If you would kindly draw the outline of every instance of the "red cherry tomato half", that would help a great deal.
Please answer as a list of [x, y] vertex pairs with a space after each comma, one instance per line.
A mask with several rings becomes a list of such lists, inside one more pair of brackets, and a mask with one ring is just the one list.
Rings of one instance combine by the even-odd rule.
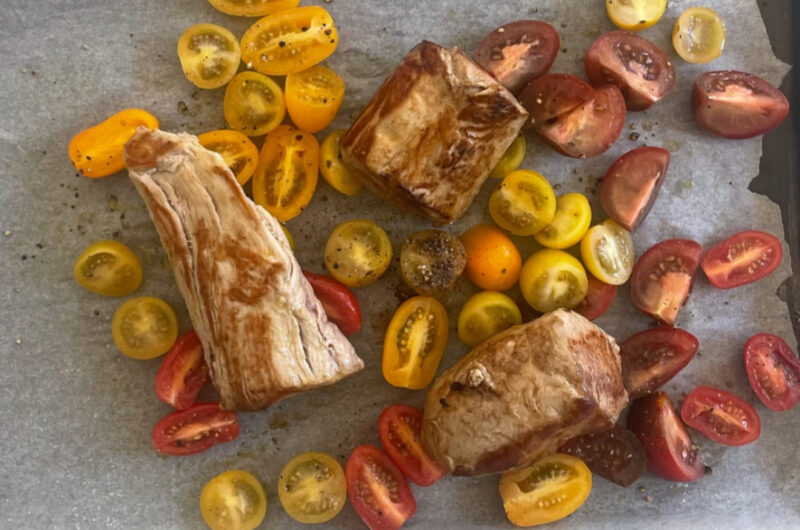
[[694, 444], [668, 396], [662, 392], [658, 392], [635, 400], [630, 408], [627, 419], [628, 428], [635, 434], [642, 444], [646, 453], [648, 466], [651, 471], [668, 480], [687, 482], [697, 480], [705, 474], [705, 467], [699, 455], [698, 447]]
[[534, 80], [523, 89], [519, 96], [519, 101], [529, 113], [532, 124], [544, 122], [563, 115], [584, 104], [591, 102], [595, 96], [595, 91], [588, 83], [572, 75], [566, 74], [548, 74]]
[[718, 136], [734, 139], [749, 138], [763, 134], [777, 127], [787, 117], [789, 110], [789, 102], [783, 93], [767, 81], [755, 75], [736, 71], [715, 71], [702, 74], [696, 79], [692, 92], [692, 107], [695, 120], [700, 127]]
[[416, 512], [416, 501], [403, 475], [387, 455], [378, 448], [368, 445], [362, 445], [355, 448], [348, 459], [345, 471], [348, 496], [355, 510], [371, 530], [397, 530]]
[[705, 386], [700, 386], [693, 390], [685, 399], [681, 408], [681, 417], [686, 425], [693, 428], [712, 440], [722, 444], [733, 446], [745, 445], [754, 441], [761, 435], [761, 424], [759, 415], [749, 403], [730, 393], [716, 388]]
[[647, 39], [626, 31], [613, 31], [598, 38], [586, 53], [585, 68], [587, 76], [593, 85], [610, 84], [617, 85], [621, 90], [630, 111], [643, 111], [673, 91], [676, 81], [675, 69], [671, 61], [663, 51]]
[[589, 320], [593, 320], [605, 313], [612, 303], [616, 295], [617, 290], [617, 286], [604, 283], [590, 274], [587, 274], [588, 282], [588, 290], [585, 298], [573, 309], [578, 313], [582, 315]]
[[628, 486], [635, 482], [646, 470], [646, 454], [639, 439], [629, 430], [621, 426], [616, 425], [608, 430], [584, 435], [571, 439], [559, 448], [559, 452], [570, 454], [580, 459], [589, 467], [591, 471], [621, 486]]
[[362, 317], [357, 299], [347, 287], [336, 280], [327, 276], [312, 273], [304, 271], [304, 275], [311, 285], [317, 297], [323, 305], [328, 318], [332, 322], [337, 325], [343, 334], [350, 335], [360, 330], [362, 322]]
[[660, 242], [649, 249], [639, 258], [634, 267], [631, 278], [631, 294], [634, 304], [641, 310], [653, 318], [669, 325], [673, 325], [681, 308], [685, 304], [691, 290], [702, 251], [700, 244], [694, 241], [685, 239], [671, 239]]
[[777, 411], [784, 411], [793, 408], [800, 400], [800, 360], [785, 341], [777, 336], [765, 333], [753, 336], [747, 342], [744, 348], [744, 359], [746, 372], [751, 386], [758, 397], [768, 408]]
[[388, 455], [407, 478], [422, 486], [429, 486], [445, 475], [445, 471], [425, 452], [420, 443], [423, 412], [415, 407], [403, 404], [387, 407], [380, 416], [378, 425], [380, 439]]
[[162, 401], [178, 409], [185, 409], [194, 404], [197, 394], [210, 380], [210, 374], [205, 360], [202, 346], [194, 330], [190, 330], [179, 338], [170, 349], [161, 364], [156, 377], [155, 389], [157, 397]]
[[782, 249], [781, 244], [777, 237], [767, 233], [758, 231], [745, 231], [730, 237], [706, 252], [701, 261], [701, 267], [711, 283], [716, 287], [722, 289], [728, 289], [754, 282], [772, 273], [780, 264], [782, 257]]
[[153, 429], [153, 445], [159, 453], [174, 455], [188, 455], [202, 452], [215, 445], [233, 440], [239, 435], [239, 426], [235, 412], [221, 410], [218, 403], [199, 403], [188, 409], [174, 412], [161, 419]]
[[642, 146], [627, 152], [613, 163], [602, 180], [600, 195], [603, 208], [608, 215], [628, 231], [634, 231], [647, 215], [657, 196], [669, 166], [670, 154], [667, 150], [656, 147]]
[[635, 334], [621, 344], [620, 349], [623, 383], [632, 398], [648, 394], [658, 389], [680, 372], [694, 357], [700, 345], [696, 337], [687, 331], [670, 327], [659, 327], [645, 330]]

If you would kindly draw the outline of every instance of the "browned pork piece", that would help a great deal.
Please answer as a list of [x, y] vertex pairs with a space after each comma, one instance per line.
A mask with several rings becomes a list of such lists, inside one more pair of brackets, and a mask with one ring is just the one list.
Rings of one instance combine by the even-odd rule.
[[423, 447], [447, 470], [457, 475], [476, 475], [500, 472], [526, 464], [555, 451], [564, 442], [578, 435], [611, 427], [629, 400], [621, 376], [619, 349], [613, 338], [579, 314], [564, 310], [557, 310], [527, 324], [510, 328], [478, 346], [435, 381], [428, 394], [425, 406], [422, 434]]
[[394, 72], [384, 83], [342, 139], [343, 160], [375, 194], [401, 208], [424, 216], [440, 225], [452, 223], [467, 210], [489, 173], [519, 133], [529, 115], [509, 91], [457, 49], [449, 50], [425, 40], [409, 52]]
[[248, 198], [220, 156], [202, 147], [193, 136], [140, 129], [125, 146], [125, 159], [132, 180], [147, 206], [169, 259], [195, 329], [202, 343], [212, 379], [220, 394], [222, 409], [242, 411], [261, 409], [290, 394], [333, 383], [363, 368], [363, 363], [337, 327], [328, 321], [324, 310], [302, 273], [278, 222], [266, 211]]

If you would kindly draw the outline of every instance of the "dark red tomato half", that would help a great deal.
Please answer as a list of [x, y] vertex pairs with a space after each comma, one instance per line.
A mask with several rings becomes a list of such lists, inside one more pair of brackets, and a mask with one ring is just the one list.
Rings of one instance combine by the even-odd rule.
[[159, 453], [174, 455], [188, 455], [202, 452], [215, 445], [233, 440], [239, 435], [239, 426], [235, 412], [221, 410], [218, 403], [199, 403], [188, 409], [174, 412], [161, 419], [153, 429], [153, 445]]
[[348, 335], [355, 333], [360, 330], [362, 323], [362, 317], [357, 299], [347, 287], [336, 280], [327, 276], [312, 273], [303, 271], [305, 276], [311, 285], [317, 297], [323, 305], [329, 320], [337, 325], [343, 334]]
[[586, 295], [574, 310], [589, 320], [594, 320], [603, 314], [611, 305], [616, 295], [617, 290], [617, 286], [607, 284], [599, 280], [590, 274], [587, 274], [588, 282], [588, 290]]
[[445, 475], [445, 471], [423, 449], [420, 443], [423, 412], [413, 406], [402, 404], [398, 404], [386, 408], [380, 416], [378, 425], [380, 439], [388, 455], [407, 478], [423, 487], [431, 485]]
[[627, 420], [628, 428], [635, 434], [642, 444], [646, 453], [648, 466], [651, 471], [668, 480], [687, 482], [697, 480], [705, 474], [706, 469], [699, 455], [699, 449], [692, 441], [686, 429], [668, 396], [662, 392], [657, 392], [651, 395], [634, 400], [629, 410]]
[[612, 164], [602, 181], [600, 196], [603, 208], [608, 215], [628, 231], [634, 231], [648, 214], [657, 196], [669, 166], [670, 154], [667, 150], [656, 147], [642, 146], [625, 153]]
[[177, 409], [185, 409], [193, 405], [198, 393], [210, 380], [209, 370], [204, 358], [203, 348], [194, 330], [190, 330], [179, 338], [170, 349], [161, 364], [156, 377], [155, 388], [156, 394], [159, 399]]
[[567, 74], [548, 74], [534, 80], [523, 89], [519, 96], [519, 101], [529, 113], [533, 125], [551, 120], [567, 113], [582, 105], [589, 103], [595, 98], [595, 90], [587, 83], [578, 77]]
[[713, 71], [702, 74], [696, 79], [692, 92], [692, 106], [694, 117], [699, 126], [711, 133], [725, 138], [740, 139], [749, 138], [763, 134], [777, 127], [786, 117], [789, 111], [789, 102], [783, 93], [767, 81], [752, 74], [736, 71]]
[[759, 415], [749, 403], [730, 393], [716, 388], [705, 386], [700, 386], [693, 390], [685, 399], [681, 408], [681, 417], [686, 425], [700, 432], [705, 436], [719, 443], [732, 446], [744, 445], [753, 442], [761, 435], [761, 423]]
[[772, 273], [780, 264], [782, 257], [782, 249], [781, 244], [777, 237], [767, 233], [758, 231], [745, 231], [728, 238], [705, 253], [701, 262], [701, 267], [711, 283], [716, 287], [722, 289], [728, 289], [754, 282]]
[[386, 453], [371, 445], [362, 445], [355, 448], [348, 459], [345, 471], [348, 496], [355, 510], [371, 530], [397, 530], [416, 512], [416, 501], [403, 475]]
[[476, 62], [516, 95], [528, 82], [544, 74], [549, 70], [559, 51], [560, 41], [558, 33], [551, 25], [544, 22], [532, 20], [519, 20], [497, 28], [484, 38], [478, 46], [474, 56]]
[[585, 65], [587, 76], [593, 85], [614, 84], [622, 90], [629, 111], [643, 111], [673, 91], [676, 81], [675, 69], [671, 61], [661, 49], [647, 39], [626, 31], [614, 31], [601, 36], [595, 41], [586, 54]]
[[694, 357], [699, 347], [699, 340], [687, 331], [670, 327], [659, 327], [645, 330], [635, 334], [620, 345], [620, 353], [624, 385], [632, 398], [649, 394], [658, 389], [680, 372]]
[[621, 486], [628, 486], [634, 483], [646, 470], [646, 453], [638, 438], [629, 430], [621, 426], [616, 425], [609, 430], [584, 435], [571, 439], [560, 447], [559, 452], [570, 454], [580, 459], [589, 467], [591, 471]]
[[800, 400], [800, 361], [797, 356], [783, 339], [775, 335], [763, 333], [753, 336], [747, 342], [744, 348], [744, 360], [746, 372], [751, 386], [758, 397], [768, 408], [777, 411], [784, 411], [793, 408]]
[[634, 304], [641, 310], [653, 318], [670, 326], [674, 324], [681, 308], [687, 300], [693, 284], [702, 252], [700, 244], [692, 240], [684, 239], [671, 239], [660, 242], [649, 249], [639, 258], [634, 267], [631, 278], [631, 294]]

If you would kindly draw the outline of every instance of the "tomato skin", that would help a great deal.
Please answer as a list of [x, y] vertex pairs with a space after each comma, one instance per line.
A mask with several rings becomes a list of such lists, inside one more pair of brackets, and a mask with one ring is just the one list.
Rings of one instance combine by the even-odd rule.
[[422, 486], [430, 486], [446, 474], [439, 464], [426, 453], [421, 445], [421, 430], [423, 418], [423, 412], [415, 407], [403, 404], [397, 404], [385, 408], [379, 418], [378, 426], [380, 439], [386, 452], [394, 463], [408, 479]]
[[251, 17], [268, 15], [283, 10], [297, 7], [300, 0], [209, 0], [210, 4], [217, 9], [227, 14], [237, 16], [247, 16]]
[[317, 64], [306, 70], [287, 76], [285, 87], [285, 99], [288, 112], [292, 120], [299, 129], [313, 133], [319, 132], [332, 123], [342, 104], [345, 94], [345, 83], [337, 74], [328, 68]]
[[699, 386], [689, 393], [683, 402], [681, 409], [681, 417], [685, 424], [693, 428], [712, 440], [725, 445], [736, 446], [744, 445], [755, 441], [761, 434], [761, 423], [759, 415], [751, 405], [735, 395], [720, 389], [706, 386]]
[[559, 452], [566, 453], [581, 459], [589, 468], [593, 472], [619, 485], [627, 487], [634, 483], [646, 471], [646, 454], [639, 440], [630, 430], [615, 424], [611, 429], [579, 436], [568, 441], [559, 448]]
[[205, 361], [202, 345], [194, 330], [190, 330], [179, 338], [170, 349], [161, 364], [156, 376], [155, 389], [157, 397], [162, 401], [180, 410], [189, 408], [194, 404], [197, 394], [211, 380], [208, 367]]
[[[754, 282], [770, 274], [779, 266], [783, 254], [780, 239], [768, 233], [757, 231], [745, 231], [734, 235], [715, 246], [704, 254], [701, 261], [701, 267], [712, 285], [720, 289], [729, 289]], [[738, 260], [743, 254], [745, 259], [741, 264]]]
[[620, 352], [623, 382], [630, 396], [637, 397], [649, 394], [658, 389], [678, 374], [694, 357], [699, 347], [699, 342], [695, 336], [685, 330], [669, 327], [658, 327], [644, 330], [633, 335], [620, 345]]
[[607, 13], [611, 21], [618, 27], [623, 30], [634, 31], [639, 31], [652, 26], [660, 20], [666, 10], [667, 4], [667, 0], [645, 0], [642, 2], [628, 2], [626, 3], [613, 0], [606, 0], [606, 5]]
[[617, 286], [604, 283], [596, 278], [592, 274], [587, 274], [588, 284], [587, 294], [584, 298], [573, 310], [582, 315], [589, 320], [593, 320], [605, 313], [612, 303], [616, 295], [617, 290]]
[[323, 275], [302, 271], [311, 285], [317, 297], [323, 305], [329, 320], [338, 326], [344, 335], [351, 335], [360, 330], [362, 323], [362, 317], [357, 299], [347, 287], [334, 279]]
[[518, 169], [525, 157], [527, 144], [524, 136], [519, 135], [512, 143], [495, 166], [490, 173], [490, 177], [501, 179], [510, 173]]
[[206, 148], [221, 155], [241, 186], [246, 184], [254, 173], [259, 154], [258, 148], [247, 136], [237, 131], [226, 129], [221, 129], [204, 133], [197, 136], [198, 142]]
[[203, 452], [215, 445], [233, 440], [239, 435], [239, 426], [235, 412], [221, 410], [218, 403], [197, 403], [190, 408], [174, 412], [161, 419], [153, 429], [153, 446], [159, 453], [173, 455], [188, 455]]
[[753, 390], [760, 400], [770, 409], [776, 411], [784, 411], [793, 408], [800, 400], [800, 361], [797, 356], [783, 339], [775, 335], [764, 333], [760, 333], [750, 338], [744, 346], [744, 363], [748, 379]]
[[488, 224], [479, 224], [469, 229], [461, 235], [461, 240], [466, 252], [467, 260], [464, 272], [468, 279], [478, 287], [485, 290], [504, 291], [510, 289], [518, 281], [522, 262], [521, 255], [512, 240], [496, 227]]
[[344, 163], [342, 159], [341, 146], [341, 140], [345, 132], [343, 129], [337, 129], [330, 133], [321, 144], [320, 149], [320, 159], [319, 166], [320, 172], [324, 179], [335, 189], [339, 192], [349, 196], [355, 196], [362, 190], [363, 184], [359, 177], [354, 174]]
[[582, 105], [591, 102], [595, 96], [595, 91], [590, 85], [578, 77], [568, 74], [548, 74], [534, 80], [523, 89], [519, 96], [519, 101], [529, 113], [531, 122], [535, 126], [539, 123], [564, 115]]

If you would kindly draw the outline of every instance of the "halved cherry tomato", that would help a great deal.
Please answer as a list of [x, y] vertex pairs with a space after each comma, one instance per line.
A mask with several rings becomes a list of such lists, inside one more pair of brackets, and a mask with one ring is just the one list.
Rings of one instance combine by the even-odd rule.
[[584, 195], [577, 193], [570, 193], [556, 198], [556, 210], [552, 221], [540, 231], [534, 235], [534, 239], [540, 244], [546, 247], [556, 249], [565, 249], [572, 246], [581, 241], [590, 225], [592, 216], [590, 204]]
[[529, 170], [517, 170], [508, 174], [490, 196], [489, 205], [489, 211], [492, 218], [499, 226], [516, 235], [525, 236], [532, 235], [540, 231], [552, 221], [556, 210], [556, 201], [552, 186], [542, 175], [537, 172]]
[[625, 153], [613, 163], [602, 180], [600, 196], [602, 205], [607, 214], [626, 230], [633, 232], [648, 214], [657, 196], [669, 166], [670, 152], [659, 147], [641, 146]]
[[399, 404], [388, 407], [381, 413], [378, 424], [379, 436], [386, 452], [394, 463], [408, 479], [422, 486], [430, 486], [446, 474], [439, 464], [428, 455], [421, 446], [421, 432], [423, 417], [423, 411], [409, 405]]
[[337, 129], [328, 135], [322, 143], [320, 149], [320, 159], [319, 166], [320, 172], [325, 180], [335, 189], [341, 193], [351, 196], [357, 195], [363, 189], [363, 182], [343, 163], [341, 149], [341, 140], [345, 131], [342, 129]]
[[292, 120], [297, 127], [307, 132], [316, 133], [330, 125], [338, 112], [344, 99], [345, 91], [345, 83], [337, 74], [327, 67], [317, 65], [305, 70], [286, 76], [285, 95], [287, 110]]
[[218, 475], [208, 482], [201, 493], [200, 506], [203, 519], [212, 530], [253, 530], [261, 524], [266, 514], [267, 508], [267, 499], [260, 483], [254, 476], [247, 472], [239, 470], [231, 470]]
[[589, 84], [573, 75], [565, 74], [549, 74], [538, 78], [527, 85], [519, 95], [519, 100], [529, 113], [531, 122], [534, 126], [566, 114], [583, 105], [590, 103], [595, 98], [595, 91]]
[[560, 41], [558, 33], [551, 25], [541, 21], [531, 20], [519, 20], [497, 28], [484, 38], [478, 46], [474, 56], [476, 62], [513, 93], [517, 94], [527, 83], [544, 74], [549, 70], [559, 51]]
[[213, 24], [197, 24], [187, 29], [181, 36], [178, 42], [177, 51], [183, 71], [188, 80], [199, 88], [208, 89], [214, 89], [222, 86], [229, 82], [235, 75], [240, 62], [240, 47], [237, 39], [230, 31], [223, 27]]
[[271, 78], [256, 72], [241, 72], [234, 77], [227, 86], [223, 103], [224, 118], [230, 127], [248, 136], [260, 136], [268, 133], [277, 127], [283, 119], [286, 113], [283, 91]]
[[613, 31], [598, 38], [590, 48], [585, 59], [585, 68], [588, 78], [594, 85], [611, 84], [618, 86], [622, 92], [629, 110], [634, 111], [643, 111], [672, 92], [675, 88], [676, 78], [675, 68], [667, 55], [653, 43], [635, 34], [623, 31]]
[[293, 237], [291, 233], [285, 225], [281, 224], [281, 228], [288, 242], [290, 248], [293, 252], [295, 249], [295, 242]]
[[588, 284], [587, 294], [584, 298], [573, 310], [582, 315], [589, 320], [593, 320], [599, 317], [607, 311], [616, 296], [617, 286], [604, 283], [596, 278], [592, 274], [587, 274]]
[[334, 52], [338, 45], [338, 33], [330, 14], [324, 8], [317, 6], [306, 6], [286, 9], [264, 17], [247, 30], [241, 40], [242, 58], [247, 66], [267, 75], [288, 75], [308, 69], [324, 60]]
[[711, 283], [716, 287], [722, 289], [728, 289], [754, 282], [772, 273], [780, 264], [782, 257], [782, 248], [779, 239], [768, 233], [757, 231], [745, 231], [734, 235], [720, 243], [705, 253], [701, 261], [701, 267]]
[[194, 330], [190, 330], [179, 338], [170, 349], [161, 364], [156, 377], [155, 390], [157, 397], [163, 402], [172, 406], [177, 409], [186, 409], [192, 406], [200, 390], [211, 380], [208, 368], [204, 356], [203, 348]]
[[559, 448], [559, 452], [569, 454], [578, 458], [584, 462], [592, 472], [622, 486], [631, 486], [646, 470], [646, 454], [638, 438], [629, 430], [616, 424], [611, 429], [579, 436], [568, 441]]
[[490, 174], [491, 178], [503, 178], [513, 171], [519, 168], [523, 161], [526, 153], [526, 141], [524, 136], [518, 136], [512, 143], [492, 170]]
[[693, 442], [668, 396], [662, 392], [657, 392], [651, 395], [637, 399], [631, 405], [627, 418], [627, 426], [638, 438], [642, 444], [647, 455], [648, 466], [651, 471], [668, 480], [686, 482], [697, 480], [705, 474], [706, 469], [699, 454], [699, 449]]
[[287, 9], [293, 8], [298, 5], [300, 0], [209, 0], [212, 6], [221, 11], [228, 14], [238, 16], [263, 16]]
[[121, 111], [102, 122], [77, 134], [71, 139], [68, 149], [70, 158], [76, 169], [82, 176], [92, 178], [104, 177], [120, 171], [126, 167], [123, 157], [123, 147], [140, 125], [152, 130], [158, 129], [159, 123], [156, 118], [144, 110], [132, 108]]
[[187, 409], [173, 412], [160, 420], [154, 428], [152, 441], [155, 449], [162, 454], [179, 455], [188, 455], [202, 452], [218, 444], [230, 441], [236, 438], [239, 433], [239, 426], [235, 412], [221, 410], [218, 403], [198, 403]]
[[463, 245], [456, 235], [440, 230], [425, 230], [411, 235], [403, 244], [400, 255], [400, 272], [405, 283], [419, 295], [434, 295], [442, 293], [452, 288], [462, 273], [466, 265], [467, 256]]
[[412, 389], [422, 389], [429, 385], [434, 377], [447, 345], [449, 330], [448, 316], [445, 308], [434, 298], [422, 296], [407, 299], [396, 311], [391, 320], [385, 335], [383, 351], [382, 369], [384, 377], [391, 385]]
[[746, 372], [751, 386], [758, 397], [768, 408], [777, 411], [791, 410], [800, 400], [800, 360], [785, 341], [778, 336], [763, 333], [751, 337], [744, 346], [744, 359]]
[[712, 61], [721, 55], [726, 40], [726, 28], [721, 18], [714, 10], [704, 7], [691, 7], [683, 12], [676, 21], [673, 31], [672, 42], [676, 53], [687, 62], [704, 64]]
[[659, 21], [665, 12], [667, 4], [667, 0], [606, 0], [607, 13], [612, 22], [621, 29], [631, 31], [639, 31], [650, 27]]
[[669, 239], [661, 242], [648, 249], [639, 259], [634, 267], [631, 279], [631, 297], [638, 308], [653, 318], [669, 325], [673, 325], [681, 308], [685, 304], [693, 285], [697, 268], [702, 252], [702, 247], [695, 241], [684, 239]]
[[623, 382], [630, 396], [637, 397], [651, 393], [662, 386], [676, 375], [694, 358], [700, 344], [695, 336], [685, 330], [669, 327], [659, 327], [645, 330], [633, 335], [620, 345], [620, 352]]
[[197, 137], [200, 144], [204, 147], [221, 155], [241, 186], [246, 184], [254, 173], [259, 154], [258, 148], [247, 136], [237, 131], [223, 129], [208, 132], [201, 134]]
[[73, 274], [77, 282], [83, 287], [94, 293], [106, 296], [125, 296], [135, 291], [140, 285], [142, 281], [142, 268], [139, 259], [125, 244], [112, 240], [104, 240], [93, 243], [83, 251], [76, 261], [73, 268]]
[[346, 502], [347, 489], [344, 471], [338, 461], [328, 454], [319, 452], [307, 452], [294, 457], [283, 469], [279, 477], [278, 486], [279, 499], [285, 511], [294, 519], [302, 523], [315, 524], [328, 522], [339, 514]]
[[613, 285], [622, 285], [630, 278], [634, 263], [634, 249], [630, 233], [610, 218], [600, 224], [590, 228], [583, 238], [581, 244], [581, 254], [584, 264], [591, 274], [606, 283]]
[[348, 459], [345, 469], [348, 495], [353, 507], [368, 527], [373, 530], [397, 530], [416, 512], [416, 502], [403, 474], [383, 451], [371, 445], [362, 445], [355, 448]]
[[474, 347], [500, 332], [512, 326], [522, 324], [522, 317], [520, 309], [512, 299], [501, 293], [494, 291], [484, 291], [474, 295], [468, 299], [459, 313], [457, 326], [459, 338], [468, 346]]
[[462, 234], [461, 239], [467, 255], [465, 274], [470, 281], [481, 289], [499, 291], [509, 290], [518, 281], [522, 261], [519, 251], [510, 238], [499, 229], [489, 224], [481, 224], [473, 227]]
[[357, 287], [367, 285], [376, 281], [386, 270], [390, 264], [393, 253], [391, 243], [386, 232], [373, 222], [365, 219], [345, 221], [334, 229], [326, 244], [325, 251], [325, 262], [327, 270], [336, 280], [350, 287]]
[[530, 465], [503, 473], [499, 483], [499, 489], [506, 514], [510, 522], [518, 526], [531, 526], [553, 522], [568, 516], [579, 508], [589, 496], [592, 485], [591, 471], [582, 461], [571, 455], [557, 453], [543, 458]]
[[314, 136], [287, 125], [281, 125], [267, 135], [261, 150], [253, 179], [253, 197], [256, 203], [262, 206], [280, 221], [285, 222], [299, 215], [311, 200], [317, 184], [318, 176], [319, 146]]
[[706, 386], [701, 386], [694, 389], [684, 400], [681, 409], [681, 417], [686, 425], [699, 431], [704, 435], [712, 440], [726, 445], [737, 446], [743, 445], [753, 442], [761, 435], [761, 424], [759, 415], [751, 405], [735, 395], [720, 389]]
[[311, 285], [315, 294], [322, 304], [329, 320], [338, 326], [343, 334], [350, 335], [360, 330], [362, 322], [362, 317], [357, 299], [346, 286], [332, 278], [326, 276], [303, 271], [304, 275]]
[[789, 102], [784, 94], [767, 81], [755, 75], [736, 71], [716, 71], [704, 73], [696, 79], [692, 92], [692, 105], [694, 117], [699, 126], [711, 133], [725, 138], [738, 139], [751, 138], [773, 130], [785, 119], [789, 111]]
[[166, 353], [175, 342], [178, 335], [178, 324], [177, 317], [173, 309], [161, 299], [153, 297], [140, 297], [128, 300], [115, 311], [112, 321], [112, 334], [115, 344], [122, 353], [131, 358], [142, 360], [149, 360]]
[[559, 250], [544, 249], [537, 252], [527, 259], [522, 269], [520, 277], [520, 289], [525, 299], [531, 307], [543, 313], [549, 312], [559, 308], [572, 308], [578, 305], [586, 296], [588, 289], [588, 279], [584, 268], [577, 259], [563, 251]]

